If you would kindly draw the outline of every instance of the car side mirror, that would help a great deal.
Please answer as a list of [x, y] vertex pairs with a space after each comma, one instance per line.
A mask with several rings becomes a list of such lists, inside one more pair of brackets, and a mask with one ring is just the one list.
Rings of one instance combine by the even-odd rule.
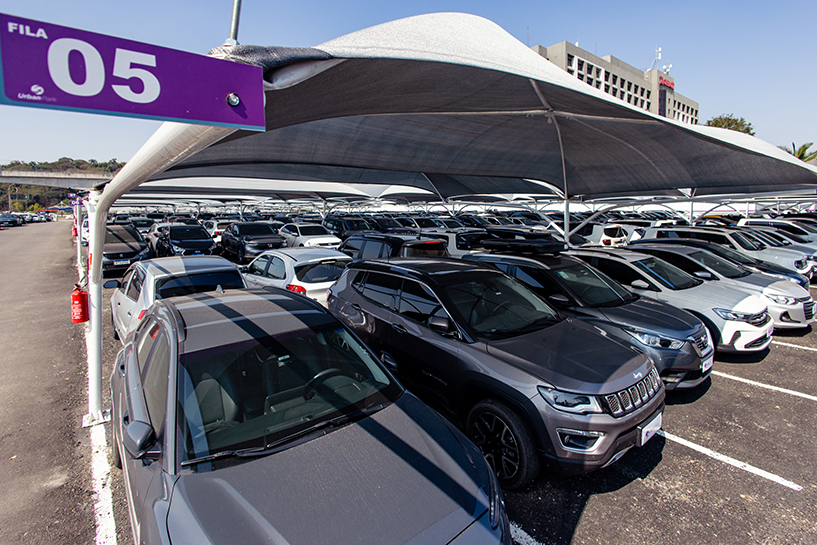
[[632, 288], [646, 290], [650, 289], [650, 288], [649, 284], [645, 281], [641, 279], [635, 279], [630, 285]]
[[109, 280], [103, 283], [103, 288], [110, 289], [116, 289], [121, 288], [121, 284], [119, 280]]
[[247, 266], [239, 266], [238, 269], [240, 273], [245, 274], [249, 272], [249, 267]]
[[396, 361], [387, 353], [383, 351], [380, 356], [381, 361], [386, 367], [389, 371], [394, 372], [398, 371], [398, 365]]
[[570, 300], [566, 296], [562, 294], [554, 294], [550, 296], [549, 295], [548, 300], [558, 307], [562, 307], [570, 305]]
[[711, 273], [707, 271], [696, 271], [693, 275], [704, 280], [716, 280], [715, 276]]
[[125, 432], [122, 441], [125, 448], [132, 457], [136, 459], [140, 459], [146, 456], [156, 442], [156, 437], [153, 428], [147, 423], [140, 421], [131, 421], [125, 428]]
[[428, 321], [428, 325], [430, 329], [444, 335], [448, 334], [450, 332], [451, 326], [450, 320], [446, 317], [438, 316], [431, 316]]

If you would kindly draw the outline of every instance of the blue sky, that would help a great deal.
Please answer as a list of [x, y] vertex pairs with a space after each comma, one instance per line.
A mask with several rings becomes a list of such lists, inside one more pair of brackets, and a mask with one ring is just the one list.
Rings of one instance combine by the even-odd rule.
[[[732, 113], [753, 123], [758, 137], [777, 145], [817, 141], [817, 110], [814, 106], [817, 75], [812, 55], [816, 44], [817, 1], [798, 0], [785, 3], [748, 0], [741, 3], [715, 0], [676, 2], [641, 1], [617, 2], [587, 1], [552, 2], [532, 1], [416, 1], [410, 2], [342, 1], [281, 2], [272, 0], [243, 0], [239, 42], [250, 45], [312, 46], [353, 31], [395, 19], [425, 13], [448, 11], [472, 13], [494, 21], [525, 44], [547, 46], [566, 40], [600, 56], [611, 54], [641, 69], [649, 67], [657, 47], [663, 48], [662, 64], [671, 64], [678, 92], [700, 103], [701, 122], [723, 113]], [[72, 0], [0, 0], [0, 12], [202, 54], [222, 43], [228, 34], [233, 0]], [[77, 159], [128, 160], [158, 126], [160, 122], [0, 105], [0, 164], [13, 160], [52, 161], [64, 156]]]

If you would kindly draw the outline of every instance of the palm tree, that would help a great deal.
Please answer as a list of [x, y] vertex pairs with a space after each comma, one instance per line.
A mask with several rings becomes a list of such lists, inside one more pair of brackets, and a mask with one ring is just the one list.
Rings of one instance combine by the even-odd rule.
[[793, 142], [790, 150], [788, 147], [781, 146], [779, 147], [795, 157], [803, 161], [807, 162], [812, 160], [817, 159], [817, 151], [809, 152], [809, 148], [814, 144], [810, 142], [802, 145], [798, 148]]

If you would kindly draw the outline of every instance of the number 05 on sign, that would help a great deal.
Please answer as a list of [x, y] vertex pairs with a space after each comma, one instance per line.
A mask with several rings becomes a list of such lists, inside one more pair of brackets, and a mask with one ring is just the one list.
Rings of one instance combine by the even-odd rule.
[[47, 108], [260, 130], [264, 129], [263, 85], [261, 68], [51, 24], [0, 14], [0, 104]]

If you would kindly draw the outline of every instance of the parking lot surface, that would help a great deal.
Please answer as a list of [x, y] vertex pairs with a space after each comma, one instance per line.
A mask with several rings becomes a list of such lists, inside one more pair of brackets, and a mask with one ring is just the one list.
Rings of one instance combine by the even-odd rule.
[[[717, 356], [712, 378], [695, 390], [668, 393], [662, 435], [656, 436], [642, 449], [633, 450], [612, 466], [578, 478], [543, 473], [527, 489], [504, 493], [517, 545], [624, 543], [635, 544], [817, 544], [817, 392], [817, 334], [808, 331], [776, 333], [770, 349], [754, 356]], [[77, 275], [71, 264], [76, 258], [68, 221], [4, 230], [0, 235], [3, 305], [0, 309], [0, 346], [3, 350], [0, 413], [0, 478], [7, 488], [0, 505], [0, 543], [94, 543], [93, 498], [90, 486], [88, 431], [80, 428], [80, 418], [87, 409], [87, 383], [83, 326], [70, 324], [69, 294]], [[118, 544], [132, 543], [120, 471], [111, 471]], [[107, 377], [120, 343], [112, 338], [108, 304], [110, 289], [103, 294], [104, 356], [103, 402], [108, 406]]]

